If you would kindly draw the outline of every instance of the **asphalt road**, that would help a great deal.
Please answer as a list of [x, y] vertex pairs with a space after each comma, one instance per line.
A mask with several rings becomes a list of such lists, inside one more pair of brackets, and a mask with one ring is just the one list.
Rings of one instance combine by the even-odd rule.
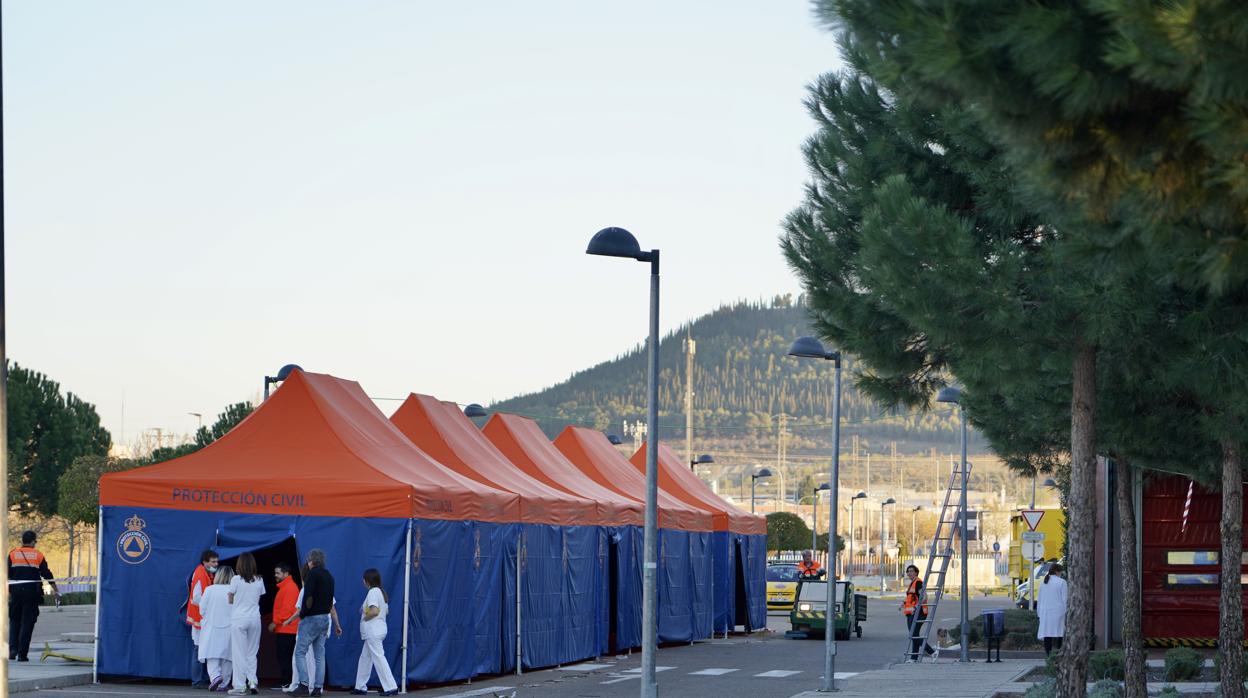
[[[789, 627], [787, 614], [769, 614], [769, 632], [660, 648], [658, 660], [660, 694], [672, 696], [714, 696], [718, 698], [784, 698], [819, 687], [823, 671], [824, 644], [821, 639], [794, 640], [783, 637]], [[411, 692], [422, 698], [459, 698], [503, 696], [568, 698], [621, 697], [637, 695], [640, 667], [640, 653], [629, 656], [611, 657], [564, 667], [493, 678]], [[836, 670], [841, 679], [846, 674], [880, 669], [900, 659], [907, 634], [895, 599], [871, 599], [862, 638], [838, 643]], [[40, 697], [81, 698], [85, 696], [137, 696], [150, 698], [206, 695], [202, 692], [180, 686], [155, 684], [113, 684], [42, 691], [28, 695]], [[958, 610], [956, 599], [948, 599], [937, 613], [937, 627], [951, 627], [957, 624]], [[1006, 598], [978, 598], [970, 601], [972, 617], [984, 609], [1009, 605]], [[347, 695], [332, 690], [328, 695]]]

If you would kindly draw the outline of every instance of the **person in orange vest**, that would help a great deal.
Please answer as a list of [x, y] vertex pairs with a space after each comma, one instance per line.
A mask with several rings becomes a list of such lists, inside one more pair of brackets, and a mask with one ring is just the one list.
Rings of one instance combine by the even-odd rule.
[[203, 592], [213, 584], [213, 579], [219, 566], [219, 555], [214, 550], [208, 549], [201, 552], [201, 563], [197, 565], [192, 574], [188, 594], [186, 622], [191, 628], [191, 638], [195, 649], [192, 654], [191, 671], [192, 688], [209, 688], [208, 675], [205, 664], [199, 660], [199, 650], [202, 615], [199, 605]]
[[10, 551], [8, 559], [9, 609], [9, 661], [27, 662], [33, 629], [38, 618], [43, 596], [42, 583], [47, 580], [58, 599], [60, 594], [43, 554], [34, 547], [37, 540], [36, 534], [29, 530], [22, 533], [22, 545]]
[[[900, 609], [903, 613], [910, 637], [914, 638], [917, 629], [921, 630], [921, 625], [926, 621], [928, 608], [926, 604], [926, 592], [920, 579], [918, 567], [912, 564], [907, 566], [906, 573], [908, 584], [905, 596]], [[920, 639], [912, 639], [911, 650], [907, 658], [907, 662], [917, 662]], [[930, 656], [934, 656], [939, 653], [929, 644], [925, 643], [925, 653]]]
[[[294, 671], [293, 660], [298, 628], [298, 597], [300, 590], [295, 583], [288, 563], [278, 563], [274, 571], [277, 587], [272, 613], [272, 620], [267, 628], [275, 635], [278, 660], [281, 673], [283, 687], [289, 686], [292, 682]], [[293, 617], [292, 622], [286, 622]]]
[[806, 550], [802, 552], [802, 560], [797, 566], [800, 577], [817, 578], [822, 577], [824, 573], [819, 562], [813, 559], [812, 551]]

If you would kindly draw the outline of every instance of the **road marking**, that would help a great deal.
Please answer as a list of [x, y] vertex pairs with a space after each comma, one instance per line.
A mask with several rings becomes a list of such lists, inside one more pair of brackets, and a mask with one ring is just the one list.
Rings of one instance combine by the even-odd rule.
[[801, 673], [801, 671], [783, 670], [773, 670], [754, 675], [756, 678], [784, 678]]
[[693, 672], [688, 675], [703, 676], [718, 676], [738, 671], [738, 669], [722, 668], [710, 668]]
[[[858, 675], [859, 672], [836, 672], [833, 677], [837, 680], [841, 680], [848, 679], [854, 676]], [[822, 675], [819, 677], [822, 678]]]
[[641, 675], [637, 674], [626, 676], [621, 676], [617, 674], [609, 674], [613, 677], [617, 677], [606, 681], [601, 682], [602, 685], [606, 685], [618, 683], [629, 680], [635, 679], [639, 679]]
[[514, 687], [506, 686], [494, 686], [475, 689], [469, 691], [446, 695], [439, 696], [436, 698], [470, 698], [476, 696], [481, 696], [497, 692], [501, 692], [510, 690]]
[[584, 663], [574, 665], [566, 666], [558, 668], [559, 671], [596, 671], [598, 670], [611, 668], [615, 665], [607, 664]]
[[[621, 673], [628, 674], [639, 674], [644, 670], [640, 667], [625, 670]], [[676, 667], [666, 666], [655, 666], [655, 673], [673, 669]]]

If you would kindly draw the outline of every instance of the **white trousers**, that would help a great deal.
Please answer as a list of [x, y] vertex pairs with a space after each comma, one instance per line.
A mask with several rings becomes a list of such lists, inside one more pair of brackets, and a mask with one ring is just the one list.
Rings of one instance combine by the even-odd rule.
[[232, 677], [232, 661], [229, 659], [215, 658], [210, 658], [206, 660], [209, 677], [211, 682], [215, 683], [222, 677], [228, 685]]
[[244, 619], [232, 618], [231, 623], [231, 647], [233, 678], [233, 687], [237, 689], [249, 686], [258, 686], [257, 669], [257, 659], [260, 637], [260, 620], [257, 616]]
[[397, 684], [384, 653], [383, 644], [385, 634], [380, 637], [363, 639], [364, 644], [358, 661], [355, 688], [361, 690], [367, 690], [367, 685], [373, 671], [375, 669], [381, 684], [383, 692], [397, 689]]

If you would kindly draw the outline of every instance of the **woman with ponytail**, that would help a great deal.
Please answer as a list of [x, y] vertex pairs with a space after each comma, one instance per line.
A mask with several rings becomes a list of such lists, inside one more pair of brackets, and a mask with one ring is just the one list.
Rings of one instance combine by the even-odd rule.
[[1063, 569], [1061, 565], [1053, 562], [1039, 587], [1038, 610], [1039, 621], [1037, 638], [1043, 641], [1046, 656], [1050, 654], [1054, 648], [1060, 650], [1063, 637], [1068, 594], [1067, 583], [1062, 577]]

